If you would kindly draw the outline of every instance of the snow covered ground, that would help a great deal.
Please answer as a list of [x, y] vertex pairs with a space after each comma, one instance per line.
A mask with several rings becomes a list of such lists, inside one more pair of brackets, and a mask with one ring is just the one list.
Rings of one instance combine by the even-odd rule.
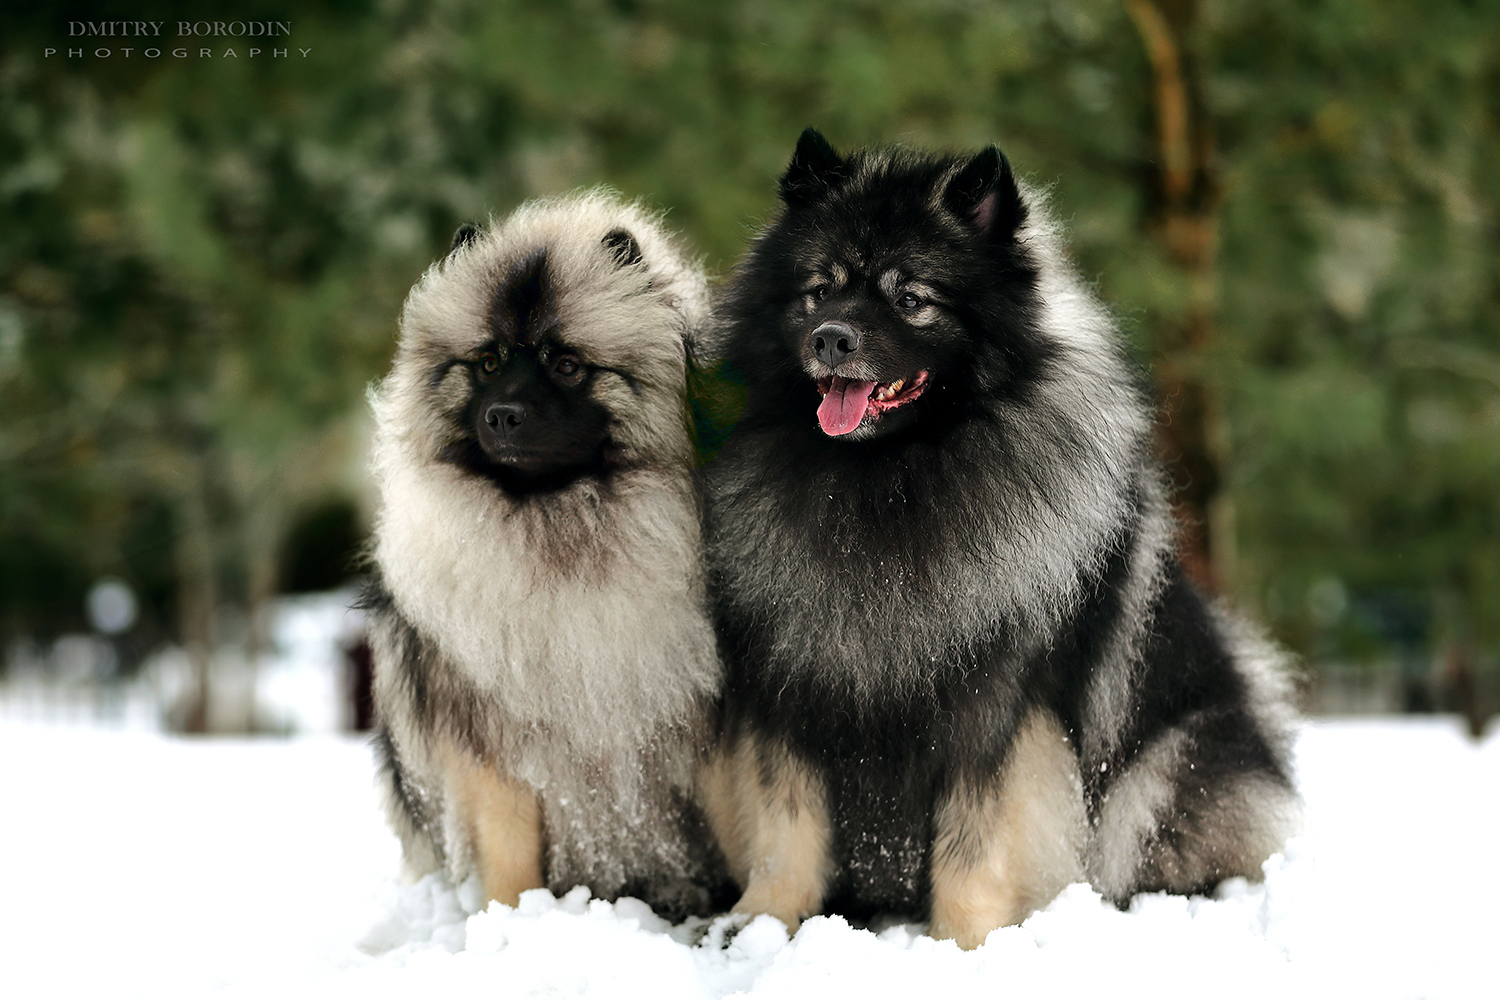
[[896, 996], [1375, 998], [1500, 998], [1500, 864], [1500, 732], [1477, 746], [1449, 719], [1320, 721], [1306, 725], [1298, 745], [1300, 777], [1308, 806], [1308, 831], [1267, 864], [1265, 885], [1228, 884], [1212, 899], [1144, 895], [1120, 913], [1079, 884], [1021, 926], [997, 930], [973, 953], [924, 937], [919, 923], [861, 930], [836, 917], [811, 919], [791, 941], [769, 917], [752, 923], [727, 949], [694, 944], [699, 927], [667, 927], [636, 901], [591, 902], [581, 890], [558, 900], [539, 890], [514, 910], [496, 905], [479, 913], [473, 885], [453, 889], [434, 879], [406, 887], [393, 880], [399, 852], [376, 807], [368, 749], [361, 741], [327, 736], [289, 741], [197, 741], [0, 721], [0, 757], [10, 765], [0, 835], [7, 864], [0, 881], [0, 997], [277, 997], [649, 997], [654, 998]]

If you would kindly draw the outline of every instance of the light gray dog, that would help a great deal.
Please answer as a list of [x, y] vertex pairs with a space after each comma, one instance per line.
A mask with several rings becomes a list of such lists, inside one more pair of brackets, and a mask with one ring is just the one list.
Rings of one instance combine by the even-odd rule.
[[373, 542], [377, 573], [363, 601], [371, 614], [382, 776], [411, 877], [444, 868], [455, 881], [476, 870], [489, 897], [511, 905], [528, 888], [588, 885], [597, 897], [639, 896], [673, 917], [705, 909], [713, 860], [691, 791], [721, 676], [704, 604], [698, 503], [691, 477], [692, 441], [685, 398], [687, 342], [706, 308], [703, 276], [653, 214], [604, 192], [581, 196], [528, 203], [499, 225], [461, 228], [450, 254], [423, 277], [406, 300], [393, 372], [371, 395], [377, 422], [374, 468], [383, 499]]

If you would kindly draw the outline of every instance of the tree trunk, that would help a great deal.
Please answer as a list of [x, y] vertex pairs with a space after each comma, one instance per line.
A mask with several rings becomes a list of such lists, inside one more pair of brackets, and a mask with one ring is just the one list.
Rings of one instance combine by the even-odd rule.
[[207, 474], [201, 457], [192, 453], [186, 459], [186, 479], [179, 497], [180, 522], [177, 541], [179, 634], [191, 666], [193, 687], [181, 724], [184, 732], [207, 733], [211, 723], [211, 662], [213, 647], [213, 621], [217, 600], [216, 573], [212, 524], [207, 494]]
[[1152, 72], [1153, 168], [1149, 175], [1148, 229], [1190, 289], [1187, 303], [1179, 315], [1164, 322], [1155, 339], [1163, 411], [1160, 442], [1175, 492], [1175, 503], [1182, 527], [1181, 552], [1187, 571], [1202, 587], [1217, 591], [1232, 576], [1233, 542], [1232, 510], [1220, 487], [1225, 447], [1219, 400], [1208, 374], [1216, 294], [1217, 235], [1220, 193], [1216, 175], [1212, 132], [1189, 62], [1188, 42], [1197, 13], [1197, 0], [1123, 0], [1142, 39]]

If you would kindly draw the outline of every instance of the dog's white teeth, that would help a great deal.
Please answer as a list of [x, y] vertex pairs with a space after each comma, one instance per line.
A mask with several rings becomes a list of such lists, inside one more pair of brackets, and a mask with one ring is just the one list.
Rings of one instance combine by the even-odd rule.
[[897, 392], [904, 386], [904, 379], [898, 380], [891, 383], [888, 388], [888, 394], [894, 395]]

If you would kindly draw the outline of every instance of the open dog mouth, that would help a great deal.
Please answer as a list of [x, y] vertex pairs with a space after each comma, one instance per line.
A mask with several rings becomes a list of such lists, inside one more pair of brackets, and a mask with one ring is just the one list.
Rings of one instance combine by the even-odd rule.
[[925, 390], [929, 377], [929, 371], [921, 370], [914, 377], [886, 382], [861, 381], [834, 375], [819, 379], [816, 386], [824, 398], [817, 411], [821, 428], [829, 437], [851, 433], [867, 420], [873, 421], [886, 411], [897, 408], [918, 398]]

